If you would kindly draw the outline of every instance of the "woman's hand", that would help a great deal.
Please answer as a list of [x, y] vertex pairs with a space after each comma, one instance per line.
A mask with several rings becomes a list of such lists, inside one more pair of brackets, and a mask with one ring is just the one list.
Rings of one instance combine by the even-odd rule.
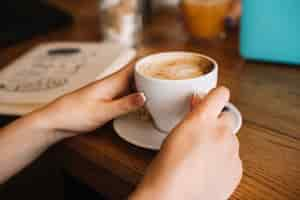
[[170, 134], [162, 146], [161, 150], [148, 169], [144, 178], [134, 194], [131, 197], [131, 199], [158, 199], [162, 200], [177, 199], [199, 199], [224, 200], [229, 198], [239, 183], [242, 176], [242, 164], [239, 155], [239, 143], [237, 137], [233, 134], [234, 124], [233, 116], [228, 112], [221, 111], [229, 100], [229, 92], [227, 88], [222, 87], [212, 91], [206, 98], [199, 103], [197, 99], [193, 99], [192, 111], [186, 117]]
[[128, 92], [130, 82], [130, 78], [132, 74], [132, 67], [127, 67], [121, 71], [103, 80], [95, 82], [79, 90], [59, 98], [52, 103], [44, 107], [17, 120], [0, 130], [0, 185], [22, 169], [35, 159], [49, 147], [62, 139], [95, 129], [113, 118], [137, 109], [143, 105], [145, 101], [143, 94], [136, 93], [128, 96], [120, 97]]
[[33, 116], [40, 117], [40, 122], [50, 130], [56, 134], [58, 138], [64, 138], [69, 137], [96, 129], [112, 119], [121, 115], [135, 110], [144, 105], [145, 100], [145, 96], [140, 93], [131, 94], [123, 97], [129, 90], [132, 73], [132, 66], [128, 66], [119, 72], [103, 80], [97, 81], [88, 85], [83, 88], [59, 98], [44, 108], [32, 114]]

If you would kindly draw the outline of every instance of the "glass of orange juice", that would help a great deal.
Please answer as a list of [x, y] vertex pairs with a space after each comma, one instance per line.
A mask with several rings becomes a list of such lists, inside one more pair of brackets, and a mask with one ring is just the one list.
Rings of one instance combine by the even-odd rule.
[[231, 0], [182, 0], [180, 5], [183, 15], [184, 20], [186, 27], [189, 32], [194, 38], [211, 39], [217, 38], [225, 34], [225, 29], [224, 20], [230, 6]]

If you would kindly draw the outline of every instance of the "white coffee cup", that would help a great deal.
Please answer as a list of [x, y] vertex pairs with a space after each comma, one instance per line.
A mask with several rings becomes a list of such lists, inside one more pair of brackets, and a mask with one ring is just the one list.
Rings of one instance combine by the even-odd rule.
[[[146, 103], [146, 107], [153, 119], [156, 127], [162, 132], [169, 133], [184, 117], [190, 109], [190, 100], [192, 95], [196, 93], [203, 96], [207, 94], [212, 89], [216, 87], [218, 78], [218, 65], [215, 60], [207, 56], [201, 54], [188, 52], [165, 52], [151, 55], [141, 59], [135, 64], [135, 82], [138, 91], [144, 93], [147, 99]], [[142, 73], [140, 69], [143, 66], [155, 63], [163, 62], [170, 59], [172, 60], [186, 58], [186, 59], [200, 57], [209, 60], [213, 66], [209, 72], [198, 77], [194, 78], [179, 80], [172, 80], [153, 78]]]

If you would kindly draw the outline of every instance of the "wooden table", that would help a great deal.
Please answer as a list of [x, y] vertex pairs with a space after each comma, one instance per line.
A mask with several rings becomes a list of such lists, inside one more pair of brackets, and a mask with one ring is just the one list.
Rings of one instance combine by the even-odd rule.
[[[220, 65], [219, 84], [229, 87], [232, 93], [232, 101], [240, 110], [243, 116], [243, 126], [238, 135], [241, 146], [240, 154], [243, 161], [244, 171], [242, 182], [233, 195], [231, 199], [300, 199], [300, 67], [275, 64], [258, 63], [243, 60], [238, 54], [238, 36], [236, 31], [231, 32], [225, 40], [212, 42], [198, 41], [191, 40], [183, 30], [179, 18], [167, 13], [154, 19], [154, 23], [146, 28], [144, 40], [137, 50], [141, 56], [154, 52], [173, 50], [183, 50], [204, 53], [216, 59]], [[118, 199], [127, 195], [141, 178], [147, 166], [155, 156], [155, 152], [136, 147], [125, 142], [115, 134], [110, 124], [89, 134], [71, 139], [59, 146], [63, 156], [62, 165], [66, 171], [111, 199]], [[72, 12], [75, 17], [75, 22], [72, 26], [45, 36], [36, 37], [32, 40], [20, 44], [7, 49], [0, 49], [0, 65], [3, 66], [35, 45], [45, 41], [101, 41], [97, 11], [97, 1], [93, 0], [88, 1], [80, 0], [75, 2], [71, 0], [54, 1], [54, 3]]]

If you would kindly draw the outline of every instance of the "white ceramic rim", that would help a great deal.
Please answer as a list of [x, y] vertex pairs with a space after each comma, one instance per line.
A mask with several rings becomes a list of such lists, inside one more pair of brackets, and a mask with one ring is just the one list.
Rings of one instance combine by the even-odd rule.
[[242, 116], [239, 110], [231, 103], [227, 103], [226, 106], [229, 110], [230, 111], [226, 111], [231, 113], [235, 116], [236, 122], [235, 127], [233, 131], [234, 134], [236, 135], [240, 129], [242, 125]]
[[[147, 80], [153, 81], [166, 82], [172, 82], [174, 83], [179, 82], [177, 83], [194, 80], [204, 79], [211, 74], [218, 71], [218, 63], [212, 58], [203, 54], [191, 52], [181, 51], [169, 51], [167, 52], [157, 53], [149, 55], [139, 60], [135, 65], [134, 70], [136, 74], [142, 77]], [[146, 63], [147, 63], [151, 62], [149, 60], [157, 59], [162, 57], [171, 56], [175, 56], [177, 55], [194, 56], [203, 58], [209, 60], [213, 65], [213, 69], [209, 72], [205, 74], [198, 76], [200, 77], [185, 79], [175, 80], [161, 79], [150, 77], [145, 75], [140, 72], [139, 68]]]

